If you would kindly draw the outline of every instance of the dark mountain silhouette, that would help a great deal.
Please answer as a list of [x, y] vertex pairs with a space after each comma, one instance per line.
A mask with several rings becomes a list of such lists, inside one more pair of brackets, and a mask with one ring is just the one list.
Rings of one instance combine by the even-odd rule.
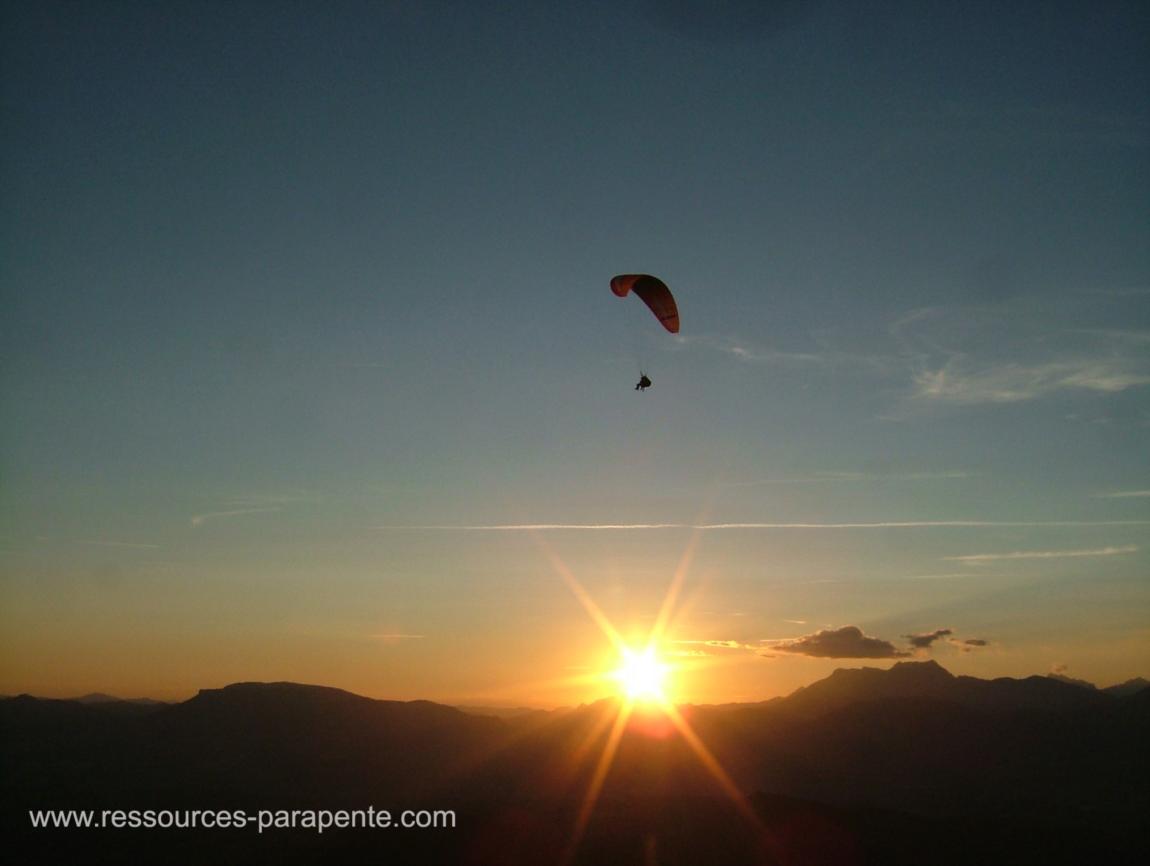
[[[206, 691], [180, 704], [155, 706], [14, 698], [0, 701], [3, 824], [10, 849], [28, 845], [38, 861], [339, 862], [561, 863], [619, 705], [613, 699], [567, 710], [502, 718], [472, 715], [434, 703], [371, 700], [336, 689], [287, 683], [243, 683]], [[1141, 828], [1150, 803], [1145, 731], [1150, 729], [1150, 690], [1112, 695], [1043, 677], [987, 680], [953, 676], [933, 662], [903, 663], [890, 668], [842, 670], [785, 698], [757, 704], [682, 708], [683, 716], [738, 789], [741, 808], [661, 713], [638, 713], [626, 729], [573, 863], [1037, 863], [1128, 862], [1148, 839]], [[31, 830], [26, 810], [44, 808], [338, 809], [455, 809], [455, 830], [229, 831]]]
[[1050, 710], [1105, 705], [1105, 698], [1048, 676], [1032, 676], [1021, 680], [1009, 678], [987, 680], [966, 676], [954, 676], [934, 661], [897, 663], [888, 670], [870, 668], [837, 670], [829, 677], [793, 693], [786, 701], [790, 707], [817, 714], [862, 701], [896, 698], [925, 698], [950, 702], [974, 709], [995, 710], [1043, 709]]
[[165, 703], [148, 698], [142, 698], [126, 699], [100, 692], [93, 692], [71, 700], [85, 704], [97, 704], [120, 703], [120, 702], [147, 705], [155, 705]]
[[120, 698], [101, 692], [94, 692], [75, 698], [71, 699], [77, 702], [87, 704], [94, 704], [116, 702], [120, 701]]
[[1058, 673], [1048, 673], [1047, 677], [1061, 682], [1092, 690], [1097, 689], [1095, 685], [1088, 681], [1076, 678], [1070, 677], [1066, 675]]
[[1100, 688], [1085, 680], [1074, 678], [1058, 673], [1049, 673], [1046, 677], [1060, 682], [1091, 690], [1096, 690], [1114, 696], [1128, 696], [1136, 693], [1150, 686], [1150, 681], [1140, 677], [1130, 679], [1122, 683]]
[[1138, 677], [1126, 681], [1122, 683], [1102, 688], [1101, 691], [1114, 696], [1125, 697], [1132, 695], [1145, 690], [1150, 686], [1150, 682], [1144, 678]]
[[529, 716], [545, 716], [549, 712], [537, 708], [523, 707], [475, 706], [463, 705], [457, 705], [456, 709], [469, 715], [488, 716], [507, 719], [514, 719]]

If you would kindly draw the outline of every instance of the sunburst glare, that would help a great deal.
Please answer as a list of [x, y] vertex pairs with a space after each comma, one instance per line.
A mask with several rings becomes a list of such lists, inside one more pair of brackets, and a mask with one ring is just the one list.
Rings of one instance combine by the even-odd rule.
[[640, 652], [626, 647], [622, 648], [622, 665], [613, 673], [622, 692], [629, 699], [637, 702], [660, 701], [665, 698], [664, 687], [670, 668], [660, 660], [654, 646], [649, 646]]

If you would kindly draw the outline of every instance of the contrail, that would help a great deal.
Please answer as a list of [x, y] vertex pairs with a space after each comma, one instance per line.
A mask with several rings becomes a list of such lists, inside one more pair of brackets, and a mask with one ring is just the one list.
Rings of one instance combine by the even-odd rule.
[[1139, 548], [1133, 545], [1118, 547], [1108, 547], [1097, 549], [1075, 550], [1023, 551], [995, 554], [979, 554], [944, 557], [946, 560], [963, 562], [968, 564], [1002, 560], [1041, 559], [1051, 559], [1112, 556], [1129, 554], [1137, 552]]
[[133, 549], [160, 549], [162, 545], [147, 543], [143, 543], [127, 542], [111, 540], [94, 539], [78, 541], [80, 544]]
[[572, 524], [566, 523], [453, 525], [435, 524], [411, 525], [380, 525], [376, 529], [388, 531], [522, 532], [559, 531], [638, 531], [671, 529], [712, 531], [719, 530], [803, 530], [850, 529], [954, 528], [987, 528], [1006, 527], [1023, 528], [1060, 527], [1143, 526], [1150, 525], [1150, 520], [1084, 521], [1000, 521], [948, 520], [944, 521], [900, 521], [821, 523], [805, 522], [754, 522], [701, 524], [693, 523]]
[[257, 508], [245, 508], [222, 511], [211, 512], [195, 515], [191, 519], [189, 524], [193, 527], [198, 527], [210, 520], [239, 515], [276, 512], [282, 510], [280, 507], [261, 507]]

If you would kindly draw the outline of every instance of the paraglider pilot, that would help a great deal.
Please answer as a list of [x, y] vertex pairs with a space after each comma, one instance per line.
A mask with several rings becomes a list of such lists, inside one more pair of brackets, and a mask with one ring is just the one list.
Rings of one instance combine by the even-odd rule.
[[[680, 325], [678, 309], [675, 300], [666, 284], [658, 278], [648, 274], [622, 274], [611, 278], [611, 291], [618, 297], [623, 298], [633, 291], [656, 317], [666, 331], [673, 334], [679, 333]], [[641, 370], [641, 378], [635, 387], [636, 391], [644, 391], [653, 383]]]

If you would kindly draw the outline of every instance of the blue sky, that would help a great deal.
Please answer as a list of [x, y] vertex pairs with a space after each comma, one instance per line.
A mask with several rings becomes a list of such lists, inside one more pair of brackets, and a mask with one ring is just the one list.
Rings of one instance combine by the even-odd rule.
[[[1042, 672], [1055, 663], [1106, 682], [1147, 671], [1150, 312], [1147, 13], [1138, 3], [890, 4], [635, 2], [625, 3], [4, 3], [0, 366], [3, 691], [133, 690], [176, 695], [235, 679], [310, 679], [382, 696], [559, 700], [531, 685], [590, 662], [598, 636], [533, 539], [541, 534], [613, 616], [641, 632], [691, 536], [691, 529], [465, 530], [462, 526], [980, 522], [978, 526], [702, 529], [675, 638], [739, 642], [718, 687], [698, 678], [685, 698], [765, 698], [846, 661], [762, 656], [757, 644], [853, 625], [886, 640], [945, 627], [990, 646], [937, 648], [945, 664], [977, 674]], [[674, 289], [683, 318], [680, 338], [662, 333], [634, 298], [615, 299], [607, 281], [618, 272], [656, 272]], [[641, 362], [655, 383], [642, 395], [631, 390]]]

